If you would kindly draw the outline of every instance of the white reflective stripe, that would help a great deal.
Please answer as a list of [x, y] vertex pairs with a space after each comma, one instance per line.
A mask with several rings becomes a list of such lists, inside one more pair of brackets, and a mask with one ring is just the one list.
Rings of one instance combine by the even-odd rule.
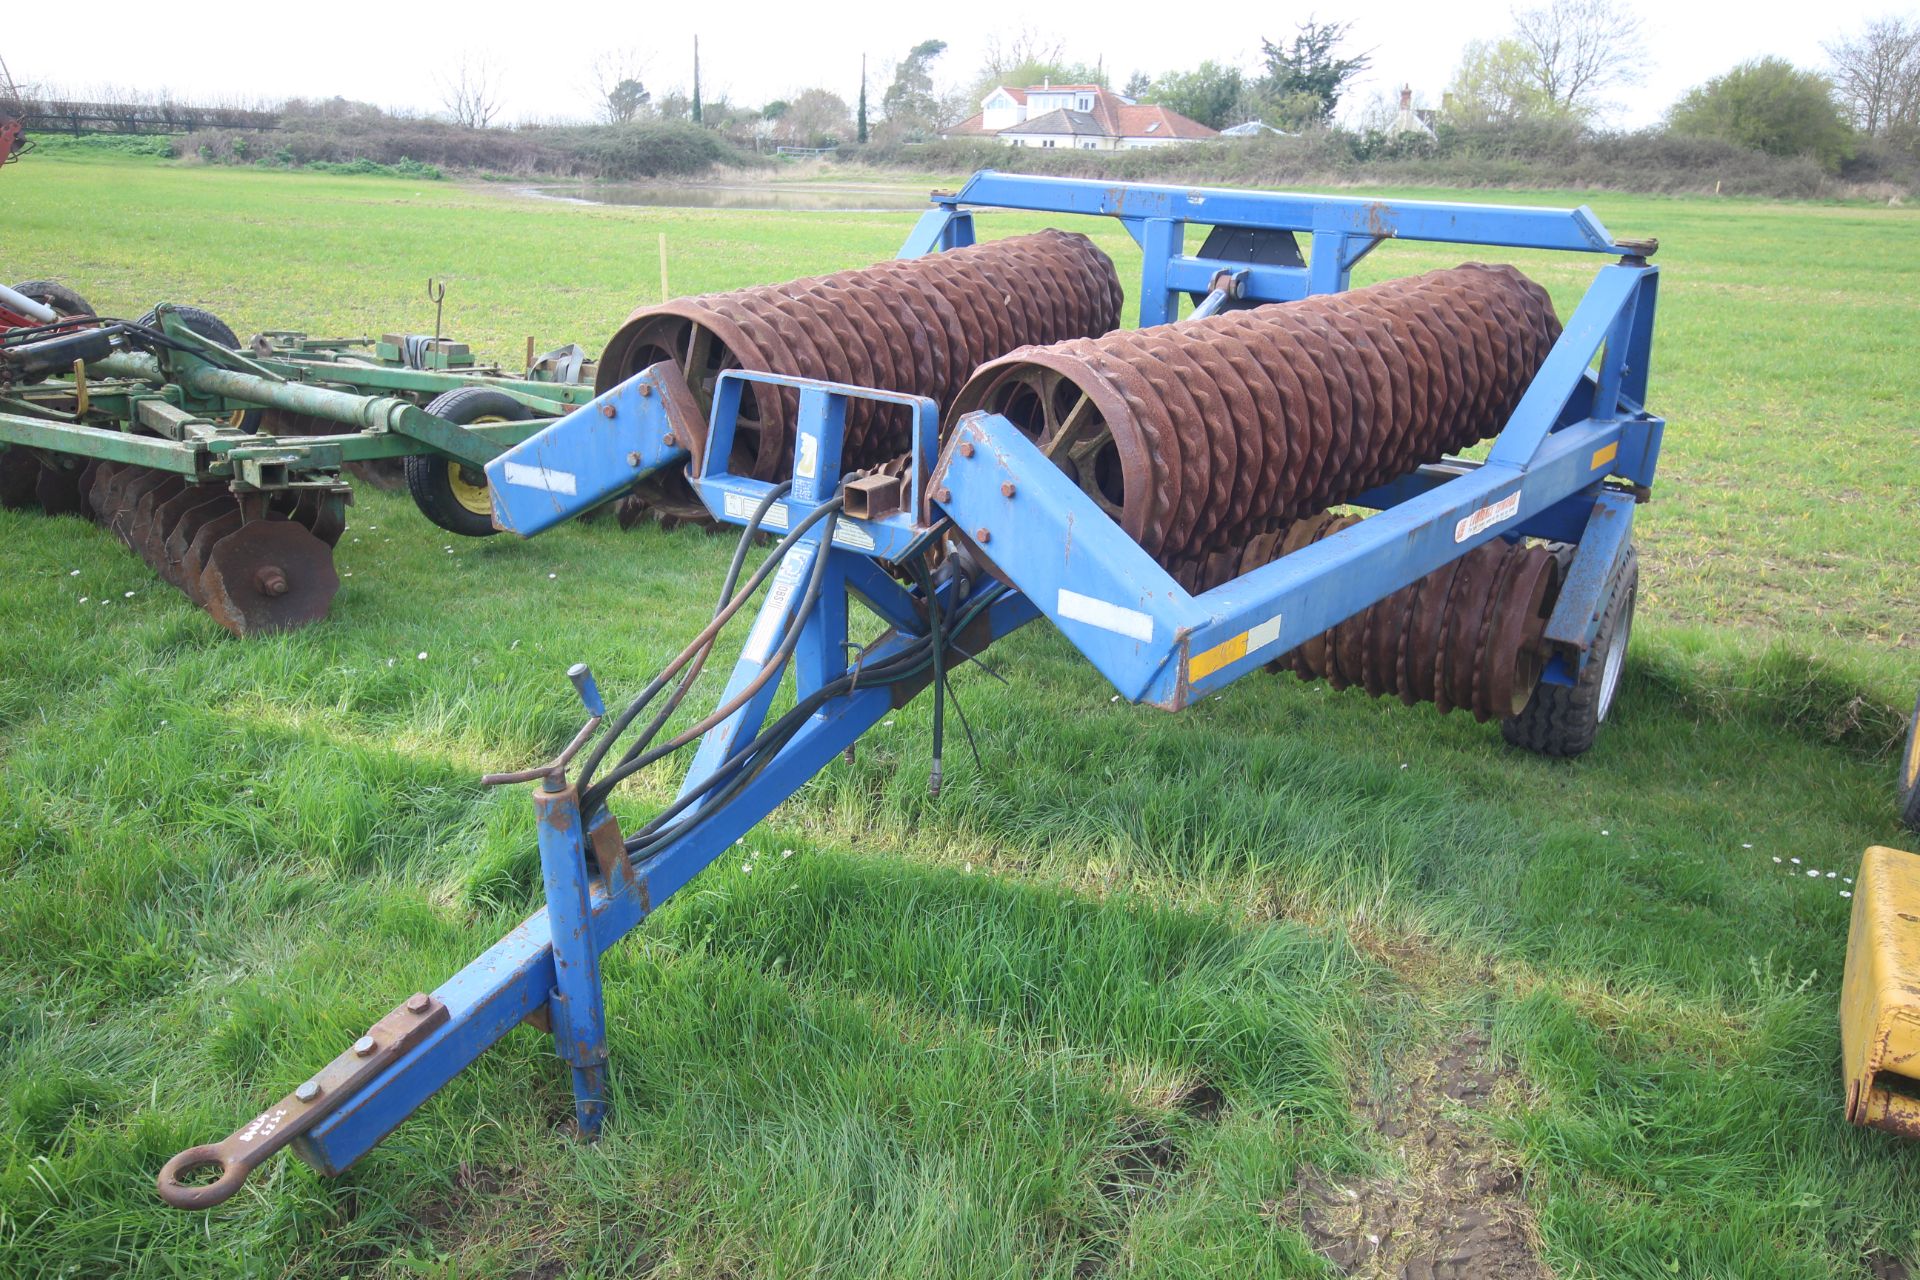
[[1280, 635], [1282, 619], [1281, 615], [1277, 614], [1269, 619], [1250, 628], [1247, 634], [1247, 652], [1254, 652], [1278, 640]]
[[1153, 618], [1146, 613], [1061, 588], [1058, 593], [1057, 612], [1059, 616], [1142, 641], [1151, 641], [1153, 634]]
[[504, 479], [509, 484], [555, 493], [574, 495], [577, 491], [577, 478], [573, 473], [517, 463], [509, 461], [504, 464]]

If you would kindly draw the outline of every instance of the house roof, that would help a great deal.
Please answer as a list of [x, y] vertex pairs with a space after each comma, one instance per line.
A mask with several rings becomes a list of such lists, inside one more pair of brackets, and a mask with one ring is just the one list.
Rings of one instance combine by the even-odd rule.
[[1217, 131], [1163, 106], [1140, 104], [1119, 104], [1117, 108], [1119, 137], [1171, 137], [1188, 140], [1200, 140], [1217, 136]]
[[1053, 134], [1058, 136], [1198, 140], [1216, 137], [1216, 131], [1164, 106], [1133, 103], [1100, 85], [1064, 85], [1058, 86], [998, 87], [1026, 103], [1028, 94], [1058, 92], [1086, 92], [1094, 95], [1091, 111], [1057, 109], [1002, 129], [994, 130], [984, 127], [984, 112], [976, 114], [945, 131], [946, 136], [966, 135], [987, 136], [1017, 133]]
[[[1000, 85], [992, 92], [1004, 92], [1014, 99], [1017, 103], [1025, 104], [1027, 100], [1027, 90], [1004, 85]], [[994, 96], [990, 92], [988, 97]]]
[[1109, 137], [1118, 136], [1103, 122], [1090, 113], [1065, 109], [1057, 109], [999, 131], [1003, 133], [1026, 133], [1097, 137]]

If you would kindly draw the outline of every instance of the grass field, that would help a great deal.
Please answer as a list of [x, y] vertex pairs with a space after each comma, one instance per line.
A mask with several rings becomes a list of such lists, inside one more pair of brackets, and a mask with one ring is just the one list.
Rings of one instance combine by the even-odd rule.
[[[1920, 597], [1911, 550], [1920, 366], [1912, 357], [1920, 216], [1911, 210], [1605, 196], [1591, 201], [1616, 235], [1659, 235], [1666, 267], [1654, 381], [1669, 428], [1658, 500], [1640, 512], [1643, 593], [1625, 691], [1597, 750], [1573, 765], [1513, 753], [1489, 725], [1262, 676], [1176, 717], [1127, 706], [1045, 625], [1027, 628], [956, 679], [983, 761], [950, 747], [943, 796], [926, 798], [928, 707], [915, 703], [828, 771], [608, 957], [614, 1116], [598, 1145], [566, 1139], [567, 1083], [542, 1036], [518, 1031], [340, 1180], [281, 1160], [210, 1216], [164, 1210], [150, 1179], [174, 1150], [226, 1134], [411, 991], [435, 985], [525, 915], [539, 895], [526, 796], [481, 790], [477, 774], [542, 758], [574, 727], [563, 667], [584, 658], [621, 700], [705, 622], [730, 543], [695, 533], [571, 526], [533, 542], [451, 542], [395, 497], [362, 493], [339, 556], [345, 584], [328, 622], [289, 636], [237, 643], [94, 525], [0, 511], [0, 1276], [1327, 1276], [1325, 1187], [1420, 1208], [1436, 1141], [1512, 1172], [1527, 1275], [1869, 1277], [1920, 1255], [1920, 1149], [1842, 1123], [1835, 1012], [1849, 903], [1839, 893], [1865, 844], [1896, 843], [1891, 750], [1920, 676]], [[657, 232], [667, 233], [676, 293], [779, 280], [890, 256], [912, 217], [564, 207], [454, 186], [44, 157], [0, 175], [1, 277], [64, 277], [110, 314], [135, 314], [162, 297], [212, 308], [236, 327], [360, 332], [431, 327], [425, 277], [450, 278], [447, 329], [508, 360], [531, 334], [596, 348], [633, 304], [658, 297]], [[1517, 255], [1568, 310], [1593, 265]], [[1369, 278], [1448, 264], [1448, 253], [1394, 245], [1368, 259]], [[1444, 1089], [1461, 1045], [1489, 1045], [1486, 1088]], [[1129, 280], [1139, 263], [1118, 228], [1090, 227]], [[664, 776], [622, 798], [630, 818], [671, 794]]]

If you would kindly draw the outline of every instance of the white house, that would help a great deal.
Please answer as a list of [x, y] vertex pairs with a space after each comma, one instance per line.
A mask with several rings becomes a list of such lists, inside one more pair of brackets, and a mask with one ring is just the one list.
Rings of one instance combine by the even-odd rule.
[[1218, 136], [1215, 131], [1165, 107], [1139, 104], [1100, 85], [1047, 85], [1022, 87], [998, 86], [982, 100], [980, 113], [945, 132], [942, 137], [994, 137], [1011, 146], [1108, 150], [1132, 149], [1204, 140]]

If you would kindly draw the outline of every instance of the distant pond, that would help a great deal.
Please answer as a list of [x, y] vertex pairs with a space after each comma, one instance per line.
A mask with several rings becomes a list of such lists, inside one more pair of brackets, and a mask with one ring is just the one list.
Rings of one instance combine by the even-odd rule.
[[564, 185], [545, 185], [521, 188], [520, 194], [535, 198], [582, 204], [611, 204], [654, 207], [792, 211], [879, 212], [920, 211], [929, 207], [928, 190], [913, 187], [849, 186], [829, 184], [693, 185], [658, 183], [587, 183]]

